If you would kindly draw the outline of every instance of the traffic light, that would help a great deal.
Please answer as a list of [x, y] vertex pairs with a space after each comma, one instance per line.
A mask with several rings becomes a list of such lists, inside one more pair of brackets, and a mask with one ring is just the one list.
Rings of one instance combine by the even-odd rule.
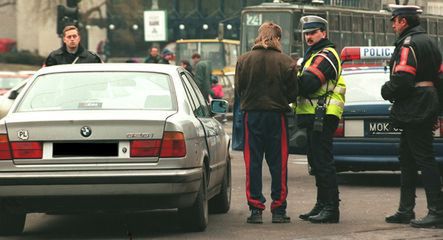
[[76, 0], [68, 0], [67, 2], [67, 6], [62, 5], [58, 5], [57, 8], [57, 34], [60, 35], [64, 32], [63, 31], [64, 27], [68, 25], [74, 25], [78, 26], [79, 18], [79, 12], [77, 4], [79, 2]]

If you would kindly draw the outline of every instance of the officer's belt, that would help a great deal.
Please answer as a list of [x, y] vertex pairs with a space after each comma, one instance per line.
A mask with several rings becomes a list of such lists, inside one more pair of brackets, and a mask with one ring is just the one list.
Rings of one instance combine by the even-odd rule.
[[417, 82], [415, 85], [415, 87], [433, 87], [434, 85], [435, 84], [431, 81], [420, 81], [422, 82]]
[[[299, 106], [305, 104], [311, 104], [311, 103], [315, 106], [317, 105], [318, 99], [313, 99], [299, 98], [297, 101], [297, 105]], [[344, 102], [334, 99], [329, 99], [326, 101], [326, 105], [335, 105], [341, 108], [344, 108]]]

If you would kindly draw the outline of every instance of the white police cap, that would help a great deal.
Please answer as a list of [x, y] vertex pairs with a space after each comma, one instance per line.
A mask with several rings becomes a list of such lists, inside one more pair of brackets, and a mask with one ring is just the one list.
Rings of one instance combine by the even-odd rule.
[[392, 11], [392, 15], [391, 20], [395, 18], [397, 16], [410, 16], [420, 14], [423, 12], [421, 8], [419, 6], [411, 5], [401, 5], [389, 4], [388, 6], [391, 10]]
[[300, 20], [300, 21], [302, 24], [302, 32], [305, 33], [314, 31], [320, 29], [320, 28], [325, 29], [328, 23], [325, 19], [318, 16], [313, 15], [309, 15], [307, 16], [303, 16]]

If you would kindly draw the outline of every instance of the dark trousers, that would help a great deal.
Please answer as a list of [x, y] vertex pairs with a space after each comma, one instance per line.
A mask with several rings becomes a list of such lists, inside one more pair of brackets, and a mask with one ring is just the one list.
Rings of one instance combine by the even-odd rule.
[[420, 170], [422, 174], [422, 178], [424, 187], [427, 192], [440, 192], [441, 186], [440, 174], [437, 163], [434, 156], [434, 152], [432, 143], [433, 139], [432, 125], [428, 124], [424, 124], [419, 127], [406, 127], [401, 134], [400, 143], [400, 154], [399, 158], [401, 171], [401, 187], [405, 189], [416, 189], [417, 171]]
[[312, 130], [312, 124], [307, 125], [307, 136], [308, 140], [307, 153], [308, 161], [312, 169], [316, 181], [316, 185], [318, 189], [318, 200], [327, 201], [338, 201], [338, 187], [335, 167], [332, 150], [332, 139], [338, 125], [339, 119], [335, 116], [327, 114], [324, 120], [323, 131], [321, 132]]
[[272, 180], [271, 187], [271, 197], [273, 201], [271, 205], [271, 212], [285, 213], [287, 204], [286, 199], [288, 191], [287, 188], [287, 170], [288, 150], [287, 121], [284, 113], [264, 111], [250, 111], [244, 113], [244, 156], [246, 171], [246, 193], [248, 204], [251, 209], [266, 209], [264, 204], [266, 200], [262, 193], [262, 169], [263, 157], [265, 157], [267, 164], [269, 168]]

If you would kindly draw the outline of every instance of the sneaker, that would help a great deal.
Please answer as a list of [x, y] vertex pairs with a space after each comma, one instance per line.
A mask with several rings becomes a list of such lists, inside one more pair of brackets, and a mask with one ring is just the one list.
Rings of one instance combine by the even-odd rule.
[[251, 210], [251, 214], [247, 219], [247, 223], [256, 224], [261, 224], [263, 223], [262, 216], [262, 210], [258, 209], [253, 209]]
[[273, 213], [272, 216], [272, 223], [290, 223], [291, 221], [290, 217], [288, 216], [284, 213], [283, 214]]

